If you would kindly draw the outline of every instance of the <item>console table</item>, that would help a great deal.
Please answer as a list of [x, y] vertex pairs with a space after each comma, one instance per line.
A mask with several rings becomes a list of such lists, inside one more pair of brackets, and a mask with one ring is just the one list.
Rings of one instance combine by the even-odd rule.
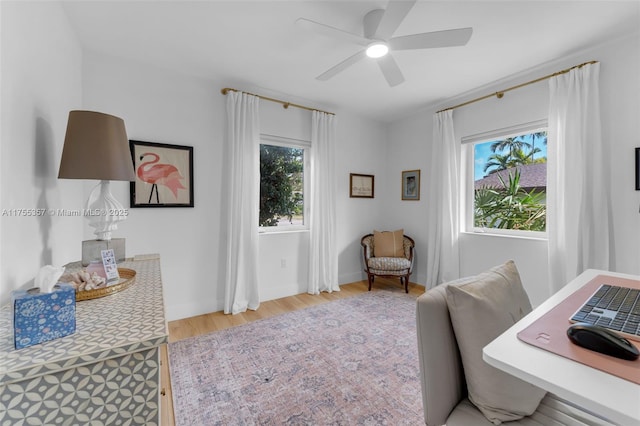
[[[102, 298], [76, 302], [76, 334], [18, 350], [14, 350], [11, 306], [7, 305], [0, 309], [0, 424], [34, 424], [159, 425], [161, 384], [160, 379], [160, 346], [168, 341], [159, 259], [136, 261], [130, 259], [117, 266], [136, 270], [135, 283], [125, 290]], [[79, 270], [82, 266], [79, 262], [67, 265], [67, 271]]]

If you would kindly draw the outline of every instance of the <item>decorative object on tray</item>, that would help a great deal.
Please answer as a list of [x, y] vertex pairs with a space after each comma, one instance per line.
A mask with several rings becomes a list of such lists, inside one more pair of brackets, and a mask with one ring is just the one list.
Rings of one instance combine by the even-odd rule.
[[87, 269], [64, 275], [61, 279], [62, 281], [70, 284], [78, 292], [87, 291], [96, 289], [106, 287], [106, 278], [98, 274], [98, 272], [90, 270], [94, 266], [90, 264]]
[[114, 250], [101, 250], [102, 262], [102, 268], [104, 272], [107, 281], [107, 285], [110, 285], [115, 282], [119, 281], [120, 277], [117, 267], [117, 263], [115, 257]]
[[102, 297], [116, 293], [125, 289], [132, 285], [135, 281], [136, 271], [128, 268], [118, 268], [120, 279], [108, 284], [106, 279], [95, 272], [88, 272], [84, 270], [63, 275], [59, 281], [68, 283], [76, 289], [76, 301], [90, 300]]

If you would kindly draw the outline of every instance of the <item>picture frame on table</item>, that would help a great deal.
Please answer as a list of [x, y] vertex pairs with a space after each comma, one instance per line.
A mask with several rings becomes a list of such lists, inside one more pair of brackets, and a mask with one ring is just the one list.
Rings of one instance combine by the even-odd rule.
[[374, 175], [370, 175], [362, 174], [350, 173], [350, 198], [374, 198]]
[[136, 177], [135, 181], [130, 183], [130, 207], [134, 208], [141, 207], [194, 207], [193, 149], [194, 147], [143, 141], [129, 140], [130, 148]]
[[402, 200], [420, 200], [420, 170], [408, 170], [406, 171], [402, 171], [402, 179], [401, 194]]

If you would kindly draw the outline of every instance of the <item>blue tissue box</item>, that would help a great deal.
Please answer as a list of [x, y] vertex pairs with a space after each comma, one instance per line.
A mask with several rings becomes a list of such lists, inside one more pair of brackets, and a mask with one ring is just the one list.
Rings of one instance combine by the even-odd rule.
[[14, 308], [14, 343], [16, 350], [76, 333], [76, 303], [74, 286], [64, 283], [57, 283], [52, 293], [40, 293], [38, 289], [24, 290], [17, 290], [12, 293], [12, 304]]

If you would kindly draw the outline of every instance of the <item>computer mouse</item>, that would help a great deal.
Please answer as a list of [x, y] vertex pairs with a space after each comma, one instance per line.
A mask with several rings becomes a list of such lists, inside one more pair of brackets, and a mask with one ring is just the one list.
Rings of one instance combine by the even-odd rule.
[[640, 355], [639, 349], [630, 342], [613, 331], [603, 327], [585, 323], [577, 323], [567, 328], [567, 334], [571, 342], [584, 348], [622, 359], [629, 360], [636, 360]]

